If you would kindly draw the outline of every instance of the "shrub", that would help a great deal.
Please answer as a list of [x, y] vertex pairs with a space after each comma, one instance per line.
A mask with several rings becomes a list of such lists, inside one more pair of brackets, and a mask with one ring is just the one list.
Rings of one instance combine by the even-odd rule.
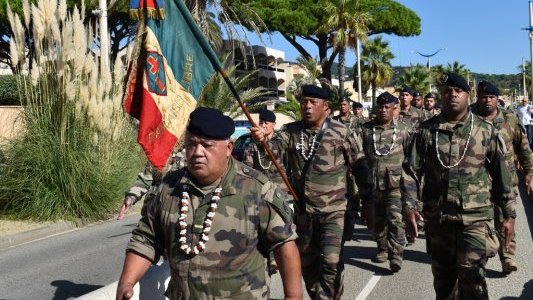
[[[35, 53], [28, 76], [16, 76], [25, 109], [23, 114], [25, 126], [24, 134], [4, 145], [2, 151], [6, 157], [6, 163], [0, 167], [0, 214], [18, 218], [44, 220], [66, 219], [73, 220], [95, 220], [105, 218], [117, 209], [124, 192], [133, 181], [141, 166], [139, 147], [134, 142], [134, 131], [121, 106], [122, 83], [124, 68], [119, 59], [115, 64], [113, 72], [99, 67], [97, 57], [89, 50], [94, 44], [93, 30], [83, 24], [82, 16], [76, 8], [70, 13], [66, 12], [65, 0], [61, 0], [58, 7], [47, 0], [40, 0], [31, 12], [32, 22], [23, 22], [34, 26], [33, 35]], [[24, 30], [18, 16], [8, 11], [8, 18], [14, 33], [11, 45], [11, 57], [20, 68], [30, 65], [24, 55]]]
[[0, 75], [0, 106], [21, 105], [18, 88], [17, 87], [17, 80], [16, 76], [12, 75]]

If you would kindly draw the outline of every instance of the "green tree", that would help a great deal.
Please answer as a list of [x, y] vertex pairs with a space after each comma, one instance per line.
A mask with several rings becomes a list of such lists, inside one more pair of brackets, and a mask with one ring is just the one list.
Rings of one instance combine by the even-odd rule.
[[329, 16], [324, 24], [318, 30], [325, 33], [333, 31], [333, 44], [334, 48], [338, 53], [339, 93], [339, 98], [344, 98], [345, 67], [345, 54], [347, 48], [353, 48], [357, 47], [358, 39], [366, 42], [366, 33], [369, 31], [367, 25], [371, 19], [370, 13], [362, 10], [360, 4], [361, 0], [334, 0], [326, 4], [324, 10]]
[[423, 65], [417, 64], [418, 65], [413, 65], [406, 69], [404, 73], [399, 77], [401, 85], [395, 88], [400, 89], [404, 86], [407, 86], [416, 91], [420, 92], [421, 94], [425, 94], [429, 91], [428, 87], [431, 82], [431, 78], [427, 68]]
[[[322, 76], [331, 80], [331, 67], [338, 53], [338, 49], [333, 49], [332, 41], [336, 31], [332, 30], [325, 32], [318, 30], [330, 16], [324, 12], [324, 7], [333, 0], [225, 0], [235, 11], [239, 11], [240, 6], [245, 4], [257, 13], [267, 26], [260, 29], [279, 32], [302, 55], [307, 58], [313, 57], [307, 49], [302, 45], [300, 41], [311, 41], [316, 45], [322, 69]], [[368, 36], [381, 33], [394, 34], [400, 36], [410, 36], [419, 35], [421, 31], [420, 18], [412, 10], [393, 0], [359, 0], [361, 11], [367, 12], [371, 17], [366, 34]]]
[[445, 68], [445, 72], [448, 73], [455, 73], [466, 78], [469, 76], [469, 71], [464, 64], [459, 63], [461, 62], [455, 61], [451, 63], [448, 63], [446, 67]]
[[376, 92], [377, 88], [383, 86], [392, 78], [393, 72], [390, 61], [395, 57], [388, 47], [388, 42], [382, 40], [381, 36], [374, 38], [363, 45], [361, 56], [362, 85], [365, 87], [364, 90], [372, 89], [372, 105], [375, 106]]

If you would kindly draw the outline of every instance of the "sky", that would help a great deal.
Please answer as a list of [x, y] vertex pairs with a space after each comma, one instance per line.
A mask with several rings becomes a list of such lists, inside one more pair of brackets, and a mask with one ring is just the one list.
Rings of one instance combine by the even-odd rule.
[[[521, 72], [518, 68], [522, 63], [522, 57], [530, 61], [530, 41], [527, 31], [521, 29], [529, 26], [529, 1], [523, 0], [397, 0], [402, 4], [415, 12], [421, 19], [421, 35], [413, 37], [399, 37], [392, 35], [383, 35], [384, 40], [389, 42], [389, 46], [395, 57], [392, 61], [392, 66], [408, 66], [412, 64], [427, 64], [427, 58], [420, 56], [416, 51], [428, 55], [435, 53], [438, 49], [443, 49], [431, 58], [431, 65], [441, 64], [445, 65], [457, 61], [473, 72], [492, 74], [515, 74]], [[265, 39], [265, 46], [285, 51], [285, 60], [295, 60], [299, 54], [280, 34], [273, 34], [270, 41]], [[311, 43], [302, 43], [313, 55], [317, 55], [317, 48]], [[347, 65], [352, 66], [356, 60], [353, 51], [347, 54]], [[251, 34], [250, 39], [251, 44], [260, 44], [259, 40]]]

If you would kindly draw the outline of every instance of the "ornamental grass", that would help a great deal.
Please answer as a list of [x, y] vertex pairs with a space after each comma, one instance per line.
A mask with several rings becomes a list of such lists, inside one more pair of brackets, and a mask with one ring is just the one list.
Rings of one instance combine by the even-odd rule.
[[[107, 218], [118, 209], [124, 193], [133, 182], [142, 165], [142, 155], [135, 141], [136, 131], [123, 110], [121, 103], [125, 67], [120, 58], [112, 64], [112, 70], [100, 68], [95, 36], [97, 32], [92, 26], [83, 24], [84, 7], [67, 10], [65, 0], [41, 0], [31, 6], [23, 0], [23, 21], [8, 8], [8, 17], [13, 33], [10, 52], [13, 65], [18, 66], [17, 82], [24, 111], [22, 116], [25, 129], [19, 137], [2, 144], [1, 151], [5, 157], [0, 168], [0, 216], [18, 219], [92, 221]], [[28, 56], [27, 34], [31, 34], [33, 52]]]

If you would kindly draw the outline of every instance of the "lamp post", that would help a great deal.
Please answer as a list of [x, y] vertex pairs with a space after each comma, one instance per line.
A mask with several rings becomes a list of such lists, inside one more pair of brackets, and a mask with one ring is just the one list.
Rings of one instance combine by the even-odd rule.
[[[420, 55], [427, 58], [427, 61], [428, 73], [431, 77], [431, 57], [435, 56], [435, 55], [441, 51], [446, 50], [446, 48], [441, 48], [430, 54], [424, 54], [417, 51], [413, 51]], [[429, 92], [431, 92], [431, 81], [429, 84]]]

